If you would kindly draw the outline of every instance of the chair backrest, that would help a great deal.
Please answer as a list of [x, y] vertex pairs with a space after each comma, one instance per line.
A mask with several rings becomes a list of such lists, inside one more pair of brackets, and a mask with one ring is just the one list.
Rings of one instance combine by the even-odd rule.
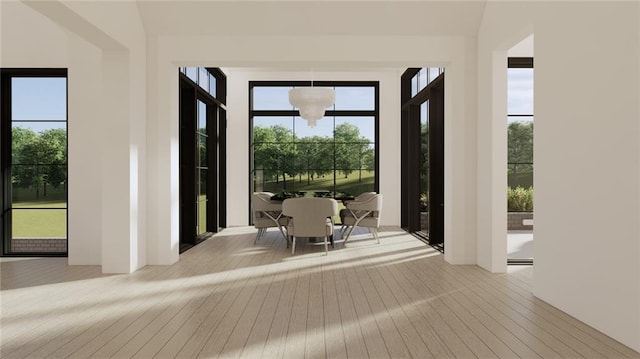
[[327, 218], [328, 218], [338, 213], [338, 205], [336, 200], [329, 198], [290, 198], [283, 201], [283, 215], [293, 218], [293, 226], [290, 226], [289, 235], [293, 236], [312, 237], [323, 237], [327, 235]]
[[269, 192], [255, 192], [252, 196], [252, 204], [253, 212], [273, 210], [279, 210], [281, 203], [276, 201], [272, 201], [271, 198], [274, 194]]
[[378, 194], [375, 192], [364, 192], [354, 198], [354, 201], [363, 201], [368, 199]]
[[380, 212], [382, 208], [383, 194], [374, 194], [362, 199], [355, 200], [347, 203], [346, 207], [353, 210], [368, 210], [376, 212]]
[[356, 211], [372, 211], [367, 217], [363, 218], [359, 224], [360, 226], [371, 227], [378, 227], [380, 223], [380, 214], [382, 209], [383, 199], [383, 194], [376, 194], [366, 199], [359, 201], [355, 201], [347, 203], [346, 208]]

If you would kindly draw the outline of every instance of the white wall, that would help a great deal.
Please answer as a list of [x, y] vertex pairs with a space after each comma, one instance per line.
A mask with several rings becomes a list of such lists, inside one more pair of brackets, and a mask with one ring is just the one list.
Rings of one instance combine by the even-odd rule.
[[[301, 71], [300, 78], [308, 79], [308, 72], [312, 67], [317, 74], [326, 71], [357, 77], [360, 71], [374, 73], [381, 68], [400, 69], [430, 65], [447, 67], [447, 82], [445, 88], [445, 162], [445, 180], [449, 185], [445, 187], [445, 244], [448, 248], [444, 258], [451, 263], [476, 263], [475, 116], [475, 42], [473, 38], [457, 37], [382, 36], [308, 36], [302, 43], [297, 36], [237, 36], [158, 37], [150, 36], [148, 40], [148, 53], [156, 55], [149, 59], [149, 95], [150, 113], [148, 126], [149, 142], [154, 144], [148, 162], [154, 166], [148, 182], [150, 205], [148, 223], [154, 223], [155, 228], [150, 227], [150, 253], [155, 253], [153, 264], [169, 264], [177, 260], [178, 229], [177, 224], [178, 213], [177, 150], [178, 137], [177, 66], [203, 66], [233, 68], [265, 68], [287, 72]], [[230, 76], [228, 126], [229, 151], [228, 172], [228, 225], [243, 225], [248, 223], [248, 175], [247, 114], [246, 85], [232, 72]], [[399, 198], [392, 196], [400, 190], [392, 187], [399, 182], [399, 153], [397, 144], [388, 151], [381, 147], [381, 191], [389, 194], [385, 199], [385, 224], [399, 224]], [[388, 114], [381, 117], [381, 123], [390, 124], [389, 118], [399, 118], [399, 106], [397, 102], [397, 114], [391, 106], [385, 108]], [[380, 103], [398, 101], [396, 93], [383, 94]], [[399, 128], [389, 128], [388, 138], [395, 137], [399, 141]], [[381, 139], [381, 146], [391, 143]], [[270, 77], [270, 72], [261, 76]]]
[[102, 50], [102, 66], [96, 64], [95, 71], [102, 72], [101, 101], [93, 110], [100, 109], [101, 125], [97, 127], [102, 130], [101, 155], [101, 179], [102, 259], [103, 272], [118, 273], [129, 273], [147, 264], [146, 241], [146, 191], [144, 186], [146, 179], [146, 39], [136, 4], [132, 2], [87, 2], [63, 1], [54, 8], [38, 5], [37, 9], [51, 16], [74, 33], [87, 39]]
[[[89, 3], [48, 1], [50, 2], [2, 2], [2, 67], [65, 67], [69, 69], [69, 210], [69, 264], [102, 264], [104, 272], [130, 272], [146, 265], [146, 193], [143, 188], [146, 178], [145, 158], [146, 148], [145, 132], [146, 114], [146, 51], [144, 31], [137, 15], [137, 5], [131, 2], [112, 4], [93, 2]], [[118, 22], [108, 20], [118, 18]]]
[[[640, 351], [640, 289], [639, 222], [640, 208], [639, 191], [640, 175], [639, 88], [638, 3], [596, 3], [582, 2], [555, 4], [489, 2], [479, 37], [478, 126], [488, 130], [479, 132], [478, 186], [480, 215], [481, 206], [492, 209], [479, 220], [479, 248], [488, 247], [479, 257], [478, 263], [489, 269], [496, 269], [504, 259], [495, 247], [504, 245], [496, 237], [504, 238], [503, 213], [506, 157], [503, 153], [506, 134], [501, 125], [506, 120], [506, 102], [489, 96], [507, 96], [501, 85], [503, 74], [493, 59], [535, 28], [535, 83], [534, 87], [536, 123], [534, 132], [536, 237], [534, 261], [535, 295], [631, 347]], [[492, 147], [496, 141], [500, 148]]]
[[2, 67], [21, 67], [26, 68], [51, 67], [64, 68], [68, 66], [67, 39], [67, 33], [52, 21], [20, 2], [8, 2], [2, 1], [0, 5], [2, 11], [0, 21], [0, 45], [2, 49], [0, 60]]

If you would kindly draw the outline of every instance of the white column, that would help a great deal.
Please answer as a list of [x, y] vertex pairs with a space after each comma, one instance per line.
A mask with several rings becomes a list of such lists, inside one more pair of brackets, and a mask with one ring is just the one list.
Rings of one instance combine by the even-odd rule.
[[445, 252], [444, 256], [446, 261], [453, 264], [476, 264], [476, 188], [475, 184], [477, 159], [475, 155], [476, 147], [476, 116], [475, 95], [476, 73], [475, 67], [476, 49], [475, 40], [468, 39], [457, 43], [455, 54], [452, 61], [445, 69], [445, 117], [444, 122], [445, 170], [445, 231], [444, 236]]
[[147, 263], [153, 265], [167, 265], [177, 262], [179, 258], [179, 129], [178, 106], [178, 67], [171, 63], [163, 53], [156, 38], [149, 38], [147, 49], [147, 122], [146, 126], [147, 136], [147, 177], [146, 184], [147, 206]]
[[131, 196], [130, 185], [130, 147], [129, 78], [129, 62], [128, 51], [103, 51], [102, 66], [103, 77], [101, 102], [102, 106], [96, 109], [96, 115], [100, 117], [101, 126], [96, 127], [95, 141], [101, 145], [101, 177], [102, 211], [101, 215], [102, 225], [102, 268], [104, 273], [128, 273], [133, 271], [131, 247], [133, 243], [131, 233], [130, 200]]
[[101, 265], [102, 217], [101, 139], [102, 134], [100, 129], [104, 120], [100, 110], [102, 99], [102, 74], [99, 70], [102, 62], [102, 53], [98, 48], [69, 32], [68, 106], [68, 175], [69, 179], [68, 194], [68, 264], [73, 265]]

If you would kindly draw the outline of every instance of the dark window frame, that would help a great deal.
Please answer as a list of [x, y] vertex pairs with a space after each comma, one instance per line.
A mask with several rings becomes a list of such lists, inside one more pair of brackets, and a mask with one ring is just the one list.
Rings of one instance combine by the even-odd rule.
[[[507, 68], [509, 69], [513, 68], [520, 69], [534, 68], [534, 57], [508, 57], [507, 62]], [[528, 114], [524, 113], [511, 114], [513, 113], [507, 113], [507, 118], [512, 117], [527, 117], [534, 118], [534, 113]], [[510, 162], [507, 158], [507, 168], [510, 168], [511, 165], [529, 165], [533, 166], [535, 162]]]
[[[180, 254], [206, 239], [212, 234], [226, 227], [226, 141], [226, 75], [218, 68], [205, 67], [209, 74], [216, 78], [216, 97], [186, 75], [183, 66], [178, 71], [180, 91], [179, 107], [180, 117], [180, 201], [181, 205], [180, 216]], [[199, 182], [199, 171], [200, 165], [196, 145], [196, 136], [200, 135], [197, 129], [197, 104], [199, 100], [206, 105], [207, 129], [206, 137], [207, 145], [207, 193], [206, 216], [207, 228], [205, 233], [197, 235], [196, 230], [197, 216], [195, 193], [196, 178]], [[190, 209], [182, 206], [184, 200], [195, 205]], [[192, 118], [186, 123], [182, 123], [183, 116]], [[188, 98], [182, 98], [186, 94]]]
[[[401, 76], [401, 203], [401, 227], [428, 243], [440, 251], [444, 251], [444, 104], [445, 73], [443, 69], [436, 78], [431, 81], [421, 90], [413, 95], [413, 80], [422, 68], [408, 68]], [[430, 227], [428, 236], [422, 234], [420, 220], [420, 175], [421, 167], [414, 164], [420, 163], [419, 158], [421, 154], [420, 105], [428, 100], [430, 101], [429, 112], [429, 159], [430, 169], [429, 192], [429, 221]]]
[[[68, 257], [69, 211], [68, 190], [69, 186], [68, 165], [68, 145], [69, 141], [68, 120], [68, 70], [64, 68], [1, 68], [0, 74], [0, 174], [2, 185], [2, 193], [0, 197], [0, 256], [13, 257]], [[38, 207], [37, 210], [65, 210], [67, 252], [11, 252], [12, 231], [11, 224], [13, 207], [11, 186], [12, 146], [12, 78], [63, 78], [67, 79], [66, 94], [65, 93], [67, 112], [66, 126], [67, 146], [66, 150], [67, 156], [67, 190], [65, 194], [66, 207], [60, 208]], [[63, 122], [61, 121], [36, 121], [40, 122]]]
[[[293, 109], [293, 107], [289, 110], [253, 110], [253, 89], [256, 87], [302, 87], [306, 86], [329, 87], [374, 87], [374, 110], [339, 110], [327, 109], [325, 112], [325, 117], [374, 117], [374, 153], [375, 157], [374, 166], [374, 191], [379, 193], [379, 169], [380, 147], [380, 82], [378, 81], [249, 81], [249, 97], [248, 95], [249, 123], [248, 139], [249, 147], [248, 170], [249, 175], [253, 176], [254, 170], [253, 145], [254, 147], [253, 139], [254, 117], [300, 117], [299, 110]], [[253, 180], [249, 180], [249, 224], [251, 224], [251, 195], [254, 191], [253, 184]]]

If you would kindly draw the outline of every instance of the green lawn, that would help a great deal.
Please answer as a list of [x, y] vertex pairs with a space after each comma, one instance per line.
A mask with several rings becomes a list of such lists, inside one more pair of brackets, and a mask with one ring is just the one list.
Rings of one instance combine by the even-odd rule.
[[[12, 236], [15, 238], [21, 238], [28, 237], [32, 238], [55, 237], [67, 237], [67, 226], [66, 211], [62, 203], [54, 206], [61, 209], [48, 210], [28, 209], [14, 209], [12, 212]], [[35, 207], [22, 202], [21, 208]]]
[[[19, 200], [13, 203], [15, 210], [13, 210], [12, 233], [13, 237], [32, 237], [36, 238], [49, 237], [67, 237], [66, 202], [62, 199], [52, 199], [50, 195], [46, 200], [31, 198], [27, 199], [24, 193], [20, 193]], [[361, 180], [358, 171], [351, 173], [346, 179], [340, 171], [336, 180], [336, 191], [357, 195], [363, 192], [373, 191], [374, 177], [374, 171], [363, 171]], [[307, 176], [292, 178], [287, 178], [287, 191], [298, 191], [320, 189], [333, 191], [333, 175], [315, 179], [307, 184]], [[265, 183], [265, 191], [279, 192], [284, 190], [282, 181], [278, 183], [273, 181]], [[201, 225], [205, 223], [206, 208], [203, 207], [205, 202], [201, 202], [199, 221]], [[38, 207], [61, 208], [50, 210], [43, 210], [33, 209]], [[345, 208], [339, 202], [340, 209]], [[336, 215], [336, 222], [340, 221]]]
[[[67, 208], [65, 188], [60, 187], [56, 188], [49, 186], [46, 190], [46, 197], [44, 188], [41, 188], [39, 192], [26, 188], [17, 187], [12, 187], [13, 206], [12, 217], [12, 237], [17, 238], [48, 238], [50, 237], [67, 238], [67, 227], [66, 208]], [[54, 209], [36, 209], [38, 208], [56, 208]]]

